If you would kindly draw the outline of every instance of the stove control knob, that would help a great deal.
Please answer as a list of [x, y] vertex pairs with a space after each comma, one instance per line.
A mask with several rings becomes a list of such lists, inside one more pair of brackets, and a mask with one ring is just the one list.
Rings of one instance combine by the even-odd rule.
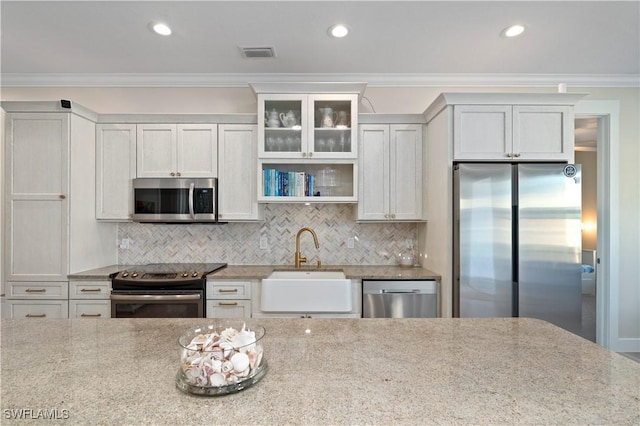
[[182, 278], [188, 277], [188, 273], [184, 272], [184, 274], [183, 272], [181, 276], [184, 277]]
[[129, 276], [129, 273], [127, 272], [123, 272], [122, 275], [123, 278], [125, 278]]
[[192, 274], [192, 277], [196, 277], [198, 276], [198, 272], [196, 271], [195, 270]]
[[132, 278], [136, 278], [138, 277], [138, 273], [137, 272], [133, 272], [131, 275]]

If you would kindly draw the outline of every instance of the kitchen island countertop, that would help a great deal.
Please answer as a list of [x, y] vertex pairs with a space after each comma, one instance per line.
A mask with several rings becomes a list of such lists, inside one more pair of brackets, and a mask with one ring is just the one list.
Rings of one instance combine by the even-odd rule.
[[[320, 268], [320, 270], [343, 270], [347, 278], [356, 279], [440, 279], [440, 275], [429, 270], [419, 267], [401, 267], [394, 265], [328, 265]], [[228, 265], [227, 267], [208, 276], [209, 278], [232, 279], [265, 279], [275, 270], [294, 270], [294, 266], [288, 265]], [[114, 265], [71, 274], [67, 278], [77, 280], [108, 279], [110, 275], [126, 269], [135, 269], [136, 265]], [[316, 266], [304, 266], [301, 270], [317, 270]]]
[[640, 424], [640, 365], [548, 323], [526, 318], [490, 319], [260, 319], [267, 330], [263, 348], [270, 367], [262, 381], [242, 392], [220, 397], [198, 397], [182, 393], [174, 384], [179, 364], [177, 336], [205, 319], [135, 319], [2, 320], [2, 376], [1, 403], [3, 424], [24, 423], [16, 418], [57, 414], [63, 424], [415, 424], [598, 424], [635, 425]]

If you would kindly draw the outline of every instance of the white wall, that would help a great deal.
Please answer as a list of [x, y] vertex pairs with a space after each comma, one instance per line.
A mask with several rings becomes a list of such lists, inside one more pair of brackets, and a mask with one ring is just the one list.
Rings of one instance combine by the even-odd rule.
[[[619, 192], [619, 223], [612, 225], [617, 226], [620, 237], [619, 242], [619, 323], [618, 336], [636, 340], [640, 346], [640, 263], [638, 259], [640, 248], [640, 145], [640, 88], [570, 88], [568, 92], [587, 93], [586, 100], [618, 100], [620, 104], [619, 168], [614, 170], [620, 183]], [[2, 88], [2, 100], [49, 100], [70, 99], [100, 113], [254, 113], [257, 109], [256, 99], [248, 88]], [[554, 92], [556, 88], [514, 88], [468, 87], [452, 88], [422, 87], [404, 88], [367, 88], [365, 95], [377, 113], [422, 113], [438, 94], [444, 91], [478, 92]], [[373, 112], [366, 101], [361, 106], [361, 112]]]

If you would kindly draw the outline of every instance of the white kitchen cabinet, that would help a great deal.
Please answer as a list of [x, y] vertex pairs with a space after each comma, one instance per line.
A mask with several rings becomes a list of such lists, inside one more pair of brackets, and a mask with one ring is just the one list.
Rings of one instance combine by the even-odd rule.
[[563, 160], [572, 161], [574, 148], [572, 107], [560, 105], [455, 105], [453, 124], [454, 160], [496, 160], [509, 161], [532, 160]]
[[292, 159], [319, 158], [353, 159], [357, 157], [357, 112], [358, 94], [258, 94], [258, 122], [259, 158], [288, 158]]
[[207, 279], [206, 288], [206, 316], [209, 318], [250, 318], [252, 314], [252, 294], [253, 280]]
[[265, 203], [327, 202], [342, 203], [352, 203], [357, 201], [358, 164], [357, 160], [330, 160], [310, 159], [302, 163], [298, 160], [258, 160], [258, 202]]
[[69, 318], [102, 319], [110, 318], [111, 314], [110, 300], [69, 300]]
[[96, 129], [96, 218], [100, 220], [125, 221], [130, 220], [132, 212], [132, 181], [136, 176], [136, 124], [97, 124]]
[[358, 206], [358, 221], [419, 221], [423, 219], [423, 140], [421, 124], [362, 124], [359, 131], [360, 149], [359, 155], [360, 166]]
[[256, 145], [257, 139], [257, 125], [229, 124], [220, 124], [218, 128], [218, 157], [219, 161], [218, 172], [218, 193], [219, 221], [258, 221], [263, 219], [262, 206], [258, 204], [256, 195], [257, 153]]
[[357, 202], [357, 116], [358, 94], [354, 93], [258, 93], [258, 202]]
[[22, 318], [39, 319], [59, 319], [68, 318], [68, 301], [64, 300], [6, 300], [5, 305], [8, 312], [6, 318], [18, 319]]
[[[95, 114], [79, 106], [63, 107], [57, 102], [3, 102], [2, 106], [6, 113], [4, 201], [3, 280], [6, 284], [6, 305], [10, 316], [44, 315], [48, 318], [68, 315], [68, 286], [67, 275], [71, 273], [117, 263], [115, 247], [117, 224], [96, 221], [96, 182], [95, 178], [96, 144]], [[32, 306], [41, 307], [39, 312], [33, 311]]]
[[217, 177], [217, 125], [213, 124], [137, 124], [137, 177], [187, 177], [191, 178], [206, 177]]

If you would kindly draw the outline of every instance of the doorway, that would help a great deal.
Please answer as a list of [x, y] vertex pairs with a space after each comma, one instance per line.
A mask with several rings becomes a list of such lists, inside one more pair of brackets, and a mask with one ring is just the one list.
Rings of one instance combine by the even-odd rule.
[[594, 116], [575, 117], [575, 163], [582, 166], [581, 182], [582, 186], [582, 214], [581, 223], [582, 237], [581, 270], [582, 325], [581, 336], [596, 343], [596, 324], [597, 252], [597, 183], [598, 169], [597, 153], [599, 118]]
[[575, 115], [576, 119], [585, 118], [597, 120], [596, 145], [597, 181], [596, 258], [596, 343], [610, 350], [620, 351], [624, 345], [619, 337], [618, 326], [619, 302], [617, 296], [619, 292], [619, 229], [613, 219], [618, 217], [619, 194], [618, 196], [619, 181], [617, 173], [610, 173], [618, 169], [619, 145], [619, 101], [581, 101], [576, 104]]

